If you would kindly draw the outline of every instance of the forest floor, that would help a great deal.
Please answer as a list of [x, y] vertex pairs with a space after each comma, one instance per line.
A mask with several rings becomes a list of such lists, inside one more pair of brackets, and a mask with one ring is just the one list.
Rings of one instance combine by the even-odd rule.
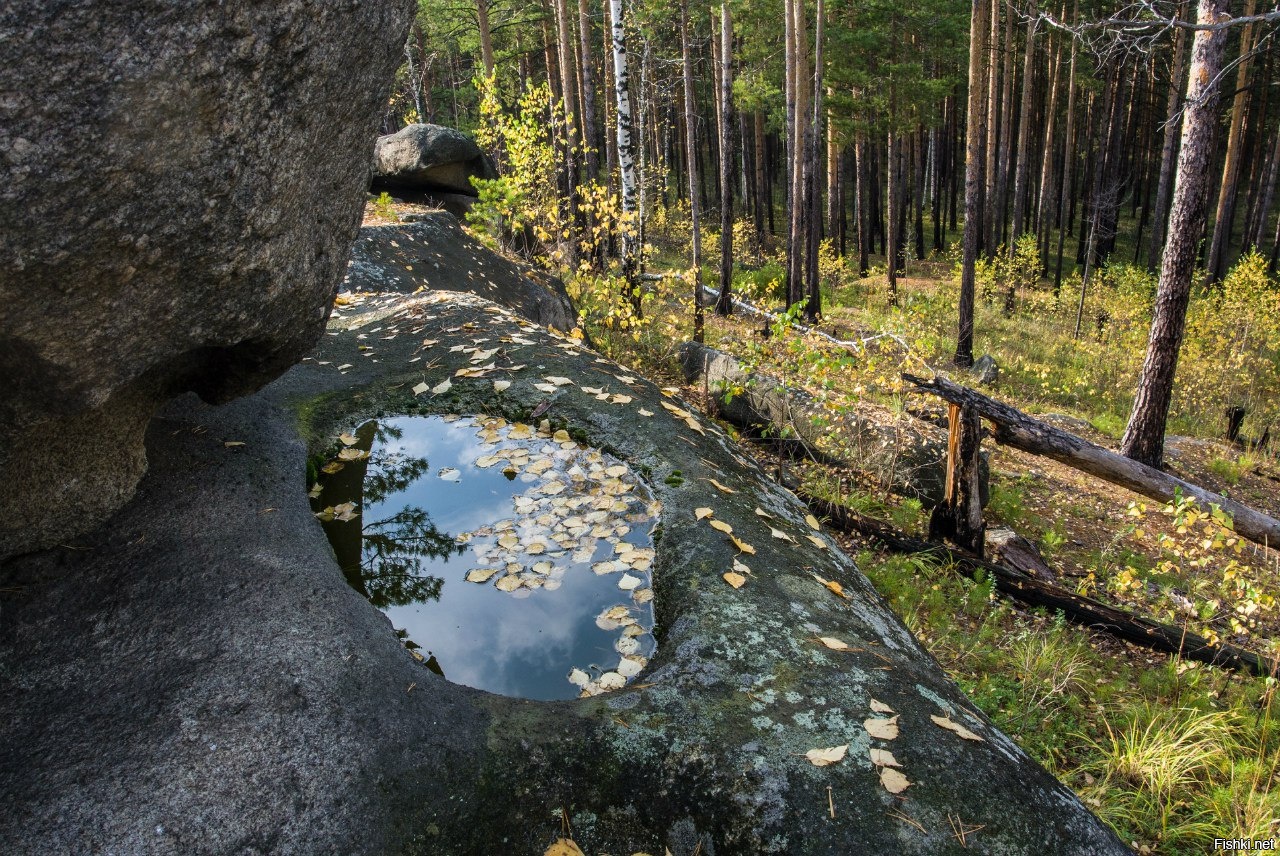
[[[992, 583], [967, 579], [937, 559], [893, 554], [859, 539], [842, 536], [842, 543], [884, 597], [963, 689], [1000, 727], [1071, 788], [1140, 853], [1187, 854], [1209, 852], [1215, 838], [1280, 838], [1280, 708], [1275, 677], [1256, 677], [1157, 653], [1067, 623], [1065, 618], [996, 598]], [[991, 495], [986, 511], [987, 526], [1006, 526], [1037, 544], [1063, 586], [1149, 618], [1280, 658], [1280, 553], [1241, 541], [1205, 508], [1164, 506], [1061, 464], [988, 441]], [[843, 348], [779, 322], [765, 338], [758, 317], [706, 315], [706, 342], [814, 397], [830, 410], [854, 409], [893, 422], [940, 406], [902, 381], [902, 371], [928, 376], [934, 366], [964, 384], [976, 380], [951, 366], [957, 285], [946, 262], [919, 262], [898, 282], [898, 306], [891, 306], [882, 270], [859, 278], [837, 268], [828, 279], [821, 330], [840, 339], [870, 340], [864, 348]], [[974, 354], [990, 353], [1000, 366], [1000, 378], [987, 393], [1103, 446], [1115, 447], [1124, 426], [1149, 322], [1136, 295], [1150, 288], [1118, 275], [1081, 301], [1077, 279], [1053, 296], [1046, 282], [1018, 294], [1011, 314], [1003, 313], [1003, 291], [989, 284], [980, 290]], [[1251, 408], [1244, 433], [1259, 436], [1275, 416], [1276, 391], [1251, 379], [1257, 363], [1226, 359], [1215, 329], [1194, 321], [1183, 355], [1166, 449], [1166, 467], [1180, 477], [1273, 515], [1280, 513], [1280, 469], [1275, 448], [1253, 450], [1221, 440], [1223, 403], [1244, 400]], [[675, 349], [692, 335], [692, 301], [687, 282], [671, 277], [651, 286], [639, 318], [617, 298], [617, 280], [585, 274], [567, 280], [589, 334], [605, 354], [713, 411], [708, 390], [684, 382]], [[792, 461], [786, 465], [807, 490], [921, 537], [928, 519], [921, 504], [863, 473]], [[780, 266], [768, 262], [735, 275], [736, 292], [774, 307]], [[743, 446], [770, 468], [778, 466], [772, 449], [743, 436]], [[370, 206], [365, 225], [394, 221], [397, 211]], [[649, 269], [674, 273], [681, 263], [675, 253]]]

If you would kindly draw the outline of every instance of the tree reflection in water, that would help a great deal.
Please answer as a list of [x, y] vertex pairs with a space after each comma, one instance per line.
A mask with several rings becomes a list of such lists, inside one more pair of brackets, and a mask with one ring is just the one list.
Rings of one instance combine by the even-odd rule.
[[323, 524], [347, 581], [378, 609], [439, 599], [443, 579], [423, 572], [423, 564], [461, 554], [465, 548], [435, 526], [425, 509], [410, 505], [379, 521], [367, 522], [363, 511], [406, 489], [429, 470], [428, 458], [387, 451], [390, 442], [402, 439], [402, 430], [371, 421], [358, 428], [354, 448], [371, 454], [360, 461], [345, 462], [343, 468], [322, 478], [322, 491], [315, 504], [318, 510], [352, 501], [362, 512], [350, 521], [330, 520]]

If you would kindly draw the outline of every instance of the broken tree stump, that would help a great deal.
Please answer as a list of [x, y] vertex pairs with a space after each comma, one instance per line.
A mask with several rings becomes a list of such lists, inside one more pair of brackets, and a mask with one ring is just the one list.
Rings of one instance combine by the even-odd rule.
[[934, 540], [948, 540], [981, 557], [984, 553], [985, 527], [982, 511], [979, 479], [981, 427], [979, 414], [975, 406], [950, 403], [949, 408], [949, 428], [945, 491], [943, 501], [934, 508], [930, 518], [929, 537]]

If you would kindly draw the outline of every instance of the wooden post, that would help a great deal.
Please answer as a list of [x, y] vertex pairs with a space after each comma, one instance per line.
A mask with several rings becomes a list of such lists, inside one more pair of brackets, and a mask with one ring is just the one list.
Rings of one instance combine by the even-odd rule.
[[980, 557], [984, 556], [985, 524], [983, 520], [979, 481], [981, 426], [977, 408], [970, 404], [959, 405], [950, 402], [947, 470], [944, 501], [933, 509], [930, 520], [929, 535], [931, 540], [948, 540]]

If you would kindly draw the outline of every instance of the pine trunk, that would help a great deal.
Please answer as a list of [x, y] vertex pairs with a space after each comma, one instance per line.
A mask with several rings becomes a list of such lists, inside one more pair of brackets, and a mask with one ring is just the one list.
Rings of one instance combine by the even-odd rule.
[[[1205, 224], [1209, 167], [1211, 159], [1220, 86], [1217, 79], [1222, 67], [1228, 33], [1224, 30], [1197, 30], [1193, 41], [1190, 74], [1173, 197], [1147, 352], [1139, 379], [1134, 407], [1120, 446], [1125, 456], [1157, 468], [1162, 463], [1164, 434], [1172, 393], [1174, 376], [1183, 335], [1199, 236]], [[1229, 0], [1199, 0], [1197, 21], [1202, 25], [1211, 25], [1229, 13]]]
[[962, 273], [958, 312], [958, 333], [954, 363], [964, 368], [973, 365], [975, 274], [983, 218], [982, 191], [985, 179], [984, 174], [983, 142], [987, 134], [986, 59], [988, 54], [982, 42], [987, 29], [986, 15], [991, 6], [984, 0], [972, 0], [967, 102], [965, 193], [962, 245]]

